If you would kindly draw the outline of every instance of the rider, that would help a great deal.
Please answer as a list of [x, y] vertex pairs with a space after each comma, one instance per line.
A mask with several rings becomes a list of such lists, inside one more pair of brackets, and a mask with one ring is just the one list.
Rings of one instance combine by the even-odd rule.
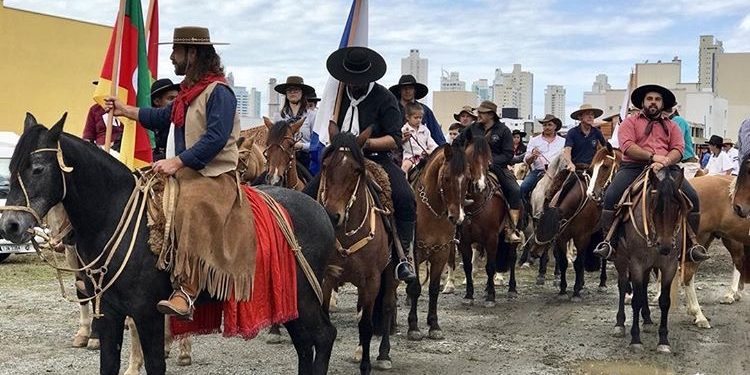
[[517, 227], [519, 223], [521, 204], [519, 186], [514, 176], [508, 167], [513, 157], [513, 144], [511, 132], [507, 126], [501, 122], [497, 112], [497, 105], [490, 101], [483, 101], [477, 109], [479, 120], [461, 131], [455, 141], [459, 145], [466, 146], [466, 133], [470, 131], [473, 137], [486, 137], [490, 145], [492, 156], [490, 171], [496, 176], [510, 207], [510, 225], [506, 226], [506, 240], [511, 243], [517, 243], [521, 241], [520, 233]]
[[[173, 83], [169, 78], [157, 79], [152, 85], [150, 92], [152, 108], [162, 108], [172, 103], [178, 94], [181, 86]], [[168, 139], [168, 128], [164, 131], [154, 131], [155, 145], [153, 152], [153, 161], [161, 160], [166, 158], [166, 150]]]
[[274, 90], [280, 94], [284, 95], [284, 103], [277, 117], [273, 121], [285, 120], [291, 123], [297, 121], [301, 118], [305, 118], [304, 122], [299, 131], [300, 139], [294, 146], [296, 159], [306, 168], [310, 169], [310, 142], [313, 124], [315, 123], [315, 111], [309, 109], [308, 103], [309, 99], [315, 96], [315, 91], [311, 86], [304, 84], [303, 78], [298, 76], [288, 76], [285, 83], [274, 86]]
[[[153, 163], [153, 171], [176, 177], [181, 192], [175, 208], [175, 227], [177, 242], [171, 265], [174, 291], [168, 300], [159, 301], [157, 308], [161, 313], [189, 317], [193, 310], [193, 302], [200, 290], [205, 289], [215, 298], [226, 299], [232, 290], [238, 300], [249, 300], [249, 287], [252, 276], [253, 252], [244, 251], [253, 241], [251, 230], [239, 230], [251, 223], [250, 211], [238, 188], [236, 169], [239, 155], [235, 140], [239, 137], [240, 123], [236, 113], [237, 101], [225, 78], [220, 59], [210, 38], [208, 29], [200, 27], [179, 27], [174, 30], [173, 49], [170, 59], [175, 67], [175, 75], [185, 75], [180, 92], [173, 102], [164, 108], [139, 108], [127, 105], [112, 97], [105, 99], [105, 109], [114, 111], [114, 115], [136, 119], [145, 126], [153, 129], [170, 130], [170, 141], [167, 146], [167, 158]], [[234, 286], [227, 290], [224, 285]]]
[[[684, 144], [683, 136], [678, 125], [669, 119], [668, 115], [676, 103], [675, 96], [670, 90], [658, 85], [645, 85], [635, 89], [631, 95], [631, 103], [641, 110], [638, 115], [629, 117], [621, 123], [618, 136], [623, 156], [622, 163], [605, 193], [603, 209], [599, 227], [607, 229], [613, 227], [615, 216], [615, 205], [625, 191], [643, 171], [646, 166], [658, 171], [666, 167], [672, 170], [682, 160]], [[700, 221], [700, 207], [698, 195], [685, 178], [680, 189], [692, 203], [692, 211], [688, 214], [687, 221], [693, 232], [697, 235]], [[690, 259], [697, 262], [709, 258], [704, 247], [695, 242], [689, 251]], [[598, 245], [594, 252], [601, 257], [608, 258], [614, 250], [610, 243], [605, 240]]]
[[[394, 215], [398, 234], [403, 250], [408, 251], [413, 243], [416, 218], [416, 200], [403, 172], [391, 159], [389, 152], [400, 147], [401, 139], [402, 116], [397, 99], [389, 90], [375, 82], [385, 74], [386, 64], [382, 56], [367, 47], [345, 47], [334, 52], [328, 57], [327, 68], [330, 74], [345, 85], [338, 117], [329, 124], [335, 126], [341, 131], [357, 134], [372, 126], [372, 132], [370, 138], [366, 140], [363, 149], [365, 156], [383, 167], [389, 178], [392, 190], [392, 198], [395, 209]], [[393, 246], [396, 252], [393, 257], [400, 260], [396, 270], [398, 279], [408, 281], [416, 279], [416, 275], [411, 264], [397, 246]], [[320, 173], [306, 187], [304, 192], [316, 199], [320, 183]]]
[[530, 195], [545, 172], [550, 162], [556, 158], [562, 151], [565, 145], [565, 138], [556, 134], [562, 127], [562, 121], [551, 114], [547, 114], [543, 119], [538, 120], [542, 125], [542, 134], [532, 138], [528, 144], [526, 153], [523, 161], [531, 165], [531, 169], [523, 181], [520, 186], [520, 192], [523, 200], [528, 201]]

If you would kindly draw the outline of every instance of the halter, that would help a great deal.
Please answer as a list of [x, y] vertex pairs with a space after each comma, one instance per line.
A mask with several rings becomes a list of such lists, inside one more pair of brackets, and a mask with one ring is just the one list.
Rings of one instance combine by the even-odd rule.
[[[300, 140], [302, 136], [298, 137], [284, 136], [279, 142], [275, 142], [270, 144], [265, 148], [263, 152], [263, 156], [268, 160], [268, 151], [274, 147], [279, 148], [282, 152], [286, 154], [289, 160], [285, 171], [283, 176], [282, 176], [284, 180], [288, 182], [289, 177], [288, 176], [291, 169], [296, 160], [296, 156], [293, 149], [287, 148], [282, 145], [283, 141], [288, 140], [293, 144]], [[294, 186], [288, 186], [291, 188], [295, 188], [298, 183], [299, 185], [299, 175], [297, 181]], [[268, 166], [267, 171], [268, 173]]]

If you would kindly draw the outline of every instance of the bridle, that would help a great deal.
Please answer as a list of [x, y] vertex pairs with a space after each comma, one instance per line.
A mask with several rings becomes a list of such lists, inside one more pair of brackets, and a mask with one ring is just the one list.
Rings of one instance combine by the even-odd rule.
[[[288, 135], [281, 138], [278, 142], [269, 143], [262, 153], [267, 162], [269, 160], [268, 154], [271, 149], [276, 148], [280, 149], [288, 158], [287, 166], [283, 175], [283, 179], [288, 182], [288, 176], [291, 169], [296, 160], [295, 150], [291, 147], [285, 147], [284, 144], [285, 141], [289, 141], [293, 145], [301, 139], [301, 135], [297, 136], [288, 136]], [[267, 165], [266, 172], [270, 172], [270, 165]], [[300, 182], [298, 176], [296, 184]], [[290, 186], [290, 188], [294, 188], [294, 186]]]

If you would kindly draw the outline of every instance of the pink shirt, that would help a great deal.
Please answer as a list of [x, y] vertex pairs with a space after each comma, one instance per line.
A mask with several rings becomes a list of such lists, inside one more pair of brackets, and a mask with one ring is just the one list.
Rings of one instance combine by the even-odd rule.
[[[664, 115], [660, 121], [652, 121], [641, 112], [637, 115], [628, 117], [620, 125], [618, 133], [620, 148], [623, 152], [623, 162], [639, 162], [627, 156], [627, 150], [634, 144], [657, 155], [661, 155], [665, 156], [672, 150], [677, 150], [682, 154], [684, 151], [684, 139], [681, 130], [677, 124]], [[646, 131], [649, 122], [653, 122], [651, 133], [647, 136]]]

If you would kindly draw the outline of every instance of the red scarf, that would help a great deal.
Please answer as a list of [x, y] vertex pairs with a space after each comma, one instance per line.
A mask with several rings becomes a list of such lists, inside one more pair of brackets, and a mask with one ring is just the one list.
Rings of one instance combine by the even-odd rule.
[[187, 108], [193, 100], [209, 86], [213, 82], [217, 82], [227, 83], [226, 78], [221, 74], [209, 74], [204, 76], [201, 80], [192, 86], [188, 87], [185, 82], [181, 83], [181, 89], [173, 103], [171, 115], [171, 120], [177, 128], [181, 127], [185, 125], [185, 117]]

